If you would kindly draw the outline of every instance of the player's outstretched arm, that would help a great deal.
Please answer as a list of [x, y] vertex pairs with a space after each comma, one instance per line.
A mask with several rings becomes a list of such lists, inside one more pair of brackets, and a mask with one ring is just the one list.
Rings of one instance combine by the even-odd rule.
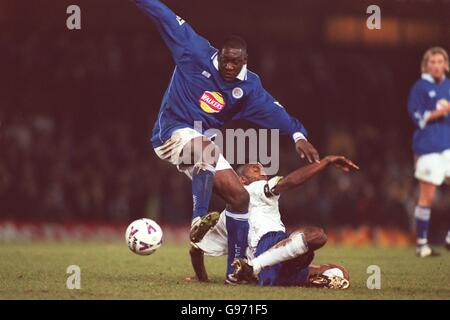
[[292, 189], [301, 185], [307, 181], [321, 171], [329, 166], [333, 166], [345, 172], [349, 172], [353, 170], [359, 170], [358, 166], [348, 159], [342, 156], [327, 156], [321, 160], [317, 163], [315, 163], [301, 167], [292, 172], [285, 177], [280, 180], [273, 188], [272, 193], [279, 194], [284, 191]]
[[191, 262], [197, 278], [197, 280], [201, 282], [205, 282], [209, 281], [208, 277], [204, 263], [204, 255], [202, 250], [194, 247], [191, 247], [190, 252]]
[[181, 57], [185, 51], [201, 51], [210, 47], [208, 41], [197, 34], [188, 23], [187, 23], [159, 0], [132, 0], [155, 24], [165, 43], [171, 51], [176, 62]]

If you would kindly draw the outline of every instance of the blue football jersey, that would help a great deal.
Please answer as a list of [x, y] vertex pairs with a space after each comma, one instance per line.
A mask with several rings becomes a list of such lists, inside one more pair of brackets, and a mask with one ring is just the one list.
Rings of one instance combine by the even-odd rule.
[[430, 113], [440, 107], [439, 101], [443, 99], [450, 101], [450, 80], [446, 78], [441, 83], [436, 83], [430, 74], [423, 74], [420, 80], [416, 82], [411, 90], [408, 101], [408, 111], [412, 119], [417, 126], [413, 136], [413, 150], [416, 155], [420, 155], [439, 152], [450, 149], [450, 115], [429, 123], [425, 122]]
[[288, 114], [282, 105], [263, 88], [260, 78], [244, 66], [237, 78], [231, 82], [226, 82], [221, 76], [218, 69], [218, 50], [210, 45], [208, 41], [196, 33], [188, 23], [178, 16], [158, 0], [136, 0], [138, 7], [144, 11], [154, 22], [165, 43], [170, 50], [176, 66], [167, 89], [163, 97], [159, 113], [154, 126], [151, 141], [154, 148], [158, 147], [171, 137], [173, 130], [187, 127], [194, 128], [194, 121], [201, 121], [203, 132], [212, 128], [220, 128], [226, 122], [232, 120], [246, 120], [265, 128], [272, 129], [279, 129], [282, 135], [308, 136], [306, 130], [299, 121]]

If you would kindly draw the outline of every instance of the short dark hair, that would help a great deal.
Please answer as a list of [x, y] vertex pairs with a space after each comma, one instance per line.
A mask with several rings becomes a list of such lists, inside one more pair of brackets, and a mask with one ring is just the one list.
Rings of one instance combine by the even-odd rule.
[[248, 167], [248, 164], [242, 164], [237, 167], [235, 171], [236, 171], [236, 172], [239, 177], [241, 176], [245, 176], [247, 167]]
[[241, 37], [236, 35], [232, 35], [228, 37], [227, 37], [223, 43], [221, 49], [226, 48], [241, 49], [245, 52], [247, 52], [247, 44], [245, 40]]

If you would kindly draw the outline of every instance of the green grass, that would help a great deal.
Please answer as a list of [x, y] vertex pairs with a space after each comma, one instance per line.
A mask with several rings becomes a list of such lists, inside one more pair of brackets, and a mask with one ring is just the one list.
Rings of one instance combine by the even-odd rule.
[[[349, 268], [351, 279], [351, 288], [344, 291], [321, 289], [245, 286], [227, 286], [223, 284], [225, 262], [225, 258], [207, 258], [206, 263], [211, 283], [186, 282], [185, 278], [193, 274], [190, 264], [187, 244], [164, 244], [154, 255], [145, 257], [137, 256], [130, 252], [124, 243], [79, 242], [71, 243], [39, 242], [35, 243], [0, 243], [0, 299], [7, 299], [450, 299], [450, 252], [440, 251], [444, 254], [440, 257], [421, 260], [415, 257], [413, 248], [353, 248], [328, 246], [320, 250], [316, 256], [316, 262], [332, 262], [342, 264]], [[67, 290], [66, 285], [67, 276], [66, 270], [69, 265], [78, 265], [81, 269], [81, 290]], [[380, 290], [368, 290], [365, 282], [369, 276], [366, 272], [368, 265], [379, 265], [382, 273]]]

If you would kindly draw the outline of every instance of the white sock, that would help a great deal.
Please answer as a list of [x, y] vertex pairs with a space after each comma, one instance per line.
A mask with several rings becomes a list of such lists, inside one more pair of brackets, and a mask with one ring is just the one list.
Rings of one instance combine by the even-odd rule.
[[303, 233], [294, 233], [289, 236], [290, 241], [288, 241], [283, 245], [279, 246], [275, 245], [257, 257], [253, 259], [250, 263], [253, 267], [254, 274], [257, 276], [263, 268], [275, 265], [275, 264], [295, 258], [307, 252], [308, 248]]
[[446, 243], [449, 244], [450, 244], [450, 230], [449, 230], [446, 237]]
[[427, 238], [418, 238], [417, 241], [417, 245], [419, 246], [426, 245], [428, 242]]
[[191, 223], [191, 227], [195, 225], [197, 222], [198, 221], [202, 218], [200, 217], [194, 217], [196, 218], [192, 219]]

